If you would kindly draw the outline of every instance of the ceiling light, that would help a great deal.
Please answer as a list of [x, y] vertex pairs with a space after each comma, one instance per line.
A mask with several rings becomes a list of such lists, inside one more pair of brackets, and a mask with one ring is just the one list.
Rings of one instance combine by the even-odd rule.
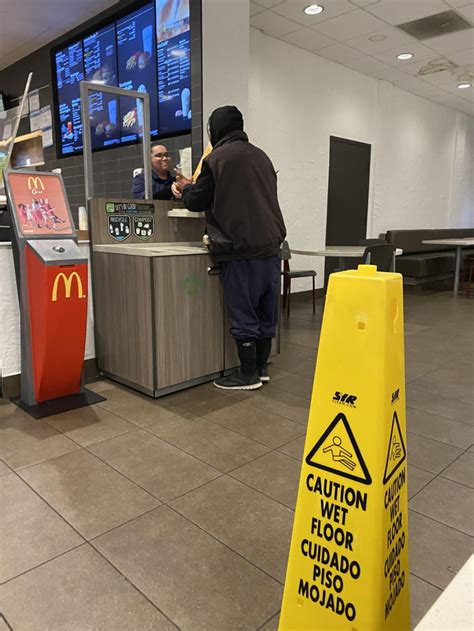
[[304, 13], [308, 15], [317, 15], [321, 13], [324, 9], [324, 7], [320, 5], [316, 4], [311, 4], [304, 9]]
[[414, 57], [413, 53], [402, 53], [397, 55], [397, 59], [402, 60], [408, 60]]
[[460, 89], [466, 89], [472, 87], [472, 84], [467, 82], [465, 83], [461, 83], [456, 86]]

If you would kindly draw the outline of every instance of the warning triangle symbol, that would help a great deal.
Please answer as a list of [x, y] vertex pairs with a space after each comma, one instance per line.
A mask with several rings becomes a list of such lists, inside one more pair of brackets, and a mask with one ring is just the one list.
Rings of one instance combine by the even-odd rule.
[[305, 460], [308, 465], [321, 469], [364, 484], [371, 484], [372, 480], [347, 419], [343, 413], [339, 413], [331, 423], [311, 450]]
[[406, 450], [398, 419], [397, 413], [394, 412], [386, 461], [383, 483], [386, 484], [396, 471], [406, 459]]

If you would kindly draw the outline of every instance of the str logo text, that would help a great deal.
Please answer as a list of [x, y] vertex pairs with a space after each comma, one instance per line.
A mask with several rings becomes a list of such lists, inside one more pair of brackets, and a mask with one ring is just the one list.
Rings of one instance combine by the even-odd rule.
[[52, 302], [56, 302], [58, 298], [58, 291], [60, 279], [63, 283], [64, 287], [65, 298], [68, 299], [71, 297], [72, 283], [75, 278], [76, 282], [77, 292], [77, 297], [81, 299], [87, 297], [83, 291], [82, 281], [78, 273], [74, 271], [68, 277], [62, 272], [58, 273], [54, 281], [51, 298]]

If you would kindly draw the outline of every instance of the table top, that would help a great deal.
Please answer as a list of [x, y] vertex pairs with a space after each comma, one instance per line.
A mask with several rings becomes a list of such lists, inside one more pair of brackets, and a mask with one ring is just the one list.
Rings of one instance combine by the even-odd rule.
[[451, 238], [443, 239], [423, 240], [422, 243], [425, 244], [449, 245], [458, 246], [474, 246], [474, 237], [468, 237], [464, 238]]
[[[340, 258], [343, 257], [362, 257], [365, 251], [367, 246], [327, 246], [325, 249], [314, 251], [299, 250], [291, 249], [291, 254], [296, 254], [313, 256], [336, 257]], [[397, 248], [395, 252], [397, 256], [403, 254], [403, 249]]]

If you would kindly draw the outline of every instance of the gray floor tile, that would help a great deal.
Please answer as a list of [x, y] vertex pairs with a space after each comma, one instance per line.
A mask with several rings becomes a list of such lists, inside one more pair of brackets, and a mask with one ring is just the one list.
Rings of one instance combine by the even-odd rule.
[[176, 407], [166, 402], [162, 399], [155, 400], [130, 390], [115, 389], [107, 393], [108, 400], [99, 404], [99, 405], [109, 411], [138, 426], [143, 427], [159, 419], [167, 418], [180, 411]]
[[410, 534], [409, 547], [410, 570], [419, 577], [444, 590], [473, 552], [474, 545], [471, 537], [416, 512], [409, 510], [409, 530]]
[[162, 507], [96, 540], [95, 545], [120, 571], [184, 631], [221, 631], [229, 629], [246, 631], [258, 628], [278, 609], [282, 592], [282, 586], [183, 517], [166, 507]]
[[2, 476], [10, 474], [12, 471], [4, 462], [0, 460], [0, 476]]
[[453, 420], [424, 411], [407, 408], [407, 431], [418, 435], [423, 436], [458, 447], [464, 450], [474, 442], [474, 426], [467, 425]]
[[136, 429], [136, 426], [128, 422], [119, 416], [108, 411], [97, 405], [95, 405], [52, 416], [45, 421], [58, 431], [63, 433], [69, 438], [73, 440], [82, 446], [86, 446]]
[[270, 382], [269, 387], [273, 387], [286, 393], [290, 393], [307, 399], [311, 398], [313, 386], [313, 380], [314, 379], [297, 375], [290, 375], [284, 379], [280, 379], [275, 382]]
[[474, 488], [474, 452], [468, 451], [457, 459], [454, 463], [441, 473], [442, 477], [444, 477], [467, 486]]
[[238, 395], [240, 399], [265, 412], [283, 417], [305, 426], [308, 420], [310, 401], [304, 398], [285, 392], [283, 392], [276, 388], [265, 387], [253, 392], [243, 392]]
[[231, 475], [241, 481], [273, 498], [292, 509], [295, 505], [301, 467], [301, 463], [285, 455], [278, 452], [271, 452], [231, 473]]
[[12, 469], [18, 469], [48, 460], [76, 450], [78, 446], [44, 422], [27, 417], [24, 413], [16, 408], [12, 413], [0, 418], [0, 456]]
[[88, 389], [93, 391], [106, 397], [108, 393], [112, 390], [116, 389], [120, 389], [119, 385], [109, 380], [105, 379], [100, 379], [100, 380], [87, 384]]
[[172, 499], [197, 487], [220, 475], [220, 472], [149, 433], [139, 430], [133, 433], [123, 435], [91, 446], [90, 450], [113, 467], [157, 497], [165, 501]]
[[82, 543], [83, 539], [21, 480], [14, 473], [0, 478], [0, 505], [2, 509], [2, 516], [0, 520], [0, 583], [8, 580]]
[[301, 463], [303, 458], [303, 453], [306, 436], [303, 435], [278, 448], [278, 452], [279, 451], [295, 459]]
[[425, 485], [435, 477], [436, 474], [425, 471], [414, 466], [408, 465], [408, 493], [410, 498], [417, 494]]
[[212, 390], [208, 387], [199, 386], [170, 395], [164, 398], [165, 403], [169, 403], [181, 409], [192, 413], [199, 416], [206, 416], [208, 413], [216, 411], [224, 411], [232, 407], [234, 402], [229, 392], [212, 387]]
[[439, 473], [456, 459], [461, 454], [463, 450], [419, 435], [408, 432], [407, 436], [408, 450], [408, 460], [409, 464], [434, 473]]
[[253, 398], [247, 402], [240, 402], [234, 399], [234, 404], [230, 411], [215, 411], [207, 414], [206, 418], [218, 424], [264, 444], [273, 448], [277, 447], [302, 434], [304, 431], [300, 424], [255, 407]]
[[195, 417], [189, 418], [182, 414], [156, 422], [146, 429], [166, 441], [193, 455], [221, 471], [229, 471], [246, 463], [267, 452], [270, 448], [265, 446], [217, 424], [208, 421], [201, 417]]
[[279, 624], [280, 612], [279, 612], [269, 620], [266, 624], [261, 627], [260, 627], [259, 631], [278, 631]]
[[407, 406], [414, 409], [422, 410], [464, 423], [474, 425], [474, 405], [471, 401], [467, 402], [459, 399], [440, 396], [440, 395], [419, 390], [412, 386], [407, 386]]
[[414, 498], [410, 502], [409, 507], [416, 511], [474, 537], [474, 490], [465, 486], [444, 478], [438, 477], [432, 481]]
[[87, 539], [94, 537], [131, 519], [160, 504], [160, 502], [89, 453], [82, 450], [20, 471], [20, 475], [52, 506]]
[[410, 582], [410, 601], [411, 627], [413, 630], [426, 613], [442, 593], [440, 589], [411, 574], [409, 578]]
[[470, 370], [465, 370], [460, 374], [456, 374], [452, 366], [437, 369], [427, 375], [415, 380], [412, 384], [415, 389], [451, 398], [456, 398], [464, 401], [468, 403], [472, 401], [472, 392], [474, 389], [474, 371], [472, 371], [472, 365]]
[[297, 330], [294, 329], [288, 330], [283, 329], [281, 334], [283, 340], [287, 340], [294, 344], [308, 347], [315, 350], [318, 346], [320, 334], [320, 330], [318, 329], [313, 330], [309, 329], [305, 330], [301, 329]]
[[0, 599], [6, 616], [13, 629], [24, 631], [88, 630], [115, 631], [170, 631], [177, 628], [172, 624], [105, 560], [87, 544], [86, 544], [0, 587]]
[[211, 482], [203, 487], [192, 492], [174, 502], [173, 507], [196, 524], [280, 582], [284, 583], [294, 515], [293, 511], [243, 484], [226, 476]]

